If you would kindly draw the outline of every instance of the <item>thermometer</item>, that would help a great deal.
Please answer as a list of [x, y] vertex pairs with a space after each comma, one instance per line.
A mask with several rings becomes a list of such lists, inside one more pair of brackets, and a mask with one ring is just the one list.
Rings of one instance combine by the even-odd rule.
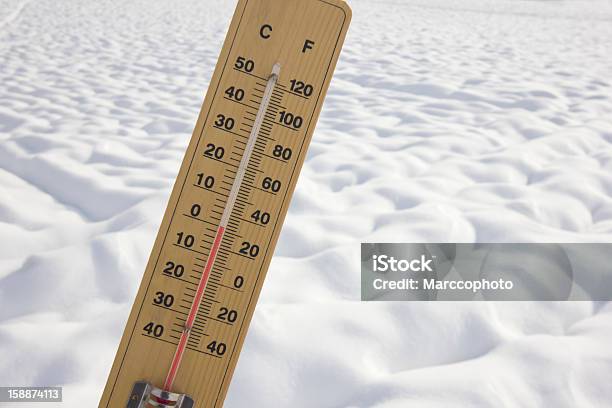
[[239, 0], [193, 134], [183, 161], [100, 402], [99, 408], [190, 407], [209, 408], [222, 406], [305, 157], [351, 18], [350, 9], [343, 0]]

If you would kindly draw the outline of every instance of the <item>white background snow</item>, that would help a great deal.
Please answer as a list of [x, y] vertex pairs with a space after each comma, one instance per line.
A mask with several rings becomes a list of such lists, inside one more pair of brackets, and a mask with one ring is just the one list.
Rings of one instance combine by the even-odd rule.
[[[359, 298], [360, 241], [494, 242], [521, 241], [603, 242], [612, 240], [612, 1], [354, 0], [352, 25], [227, 399], [226, 407], [360, 408], [437, 407], [612, 407], [612, 303], [360, 303]], [[163, 0], [0, 0], [0, 385], [63, 385], [65, 407], [97, 407], [125, 322], [235, 5], [233, 0]]]

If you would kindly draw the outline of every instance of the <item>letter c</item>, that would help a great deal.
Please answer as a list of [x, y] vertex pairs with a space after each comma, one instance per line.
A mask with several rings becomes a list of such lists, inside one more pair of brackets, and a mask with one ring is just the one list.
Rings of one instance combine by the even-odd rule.
[[267, 39], [271, 37], [271, 34], [270, 34], [273, 30], [272, 26], [268, 24], [266, 24], [262, 26], [260, 30], [260, 36], [265, 39]]

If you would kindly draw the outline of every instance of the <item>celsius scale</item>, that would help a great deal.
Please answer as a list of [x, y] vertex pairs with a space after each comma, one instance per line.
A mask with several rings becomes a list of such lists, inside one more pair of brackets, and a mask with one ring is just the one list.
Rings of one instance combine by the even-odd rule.
[[191, 140], [182, 164], [98, 408], [143, 408], [148, 407], [203, 408], [222, 407], [285, 216], [351, 19], [350, 7], [342, 0], [239, 0]]

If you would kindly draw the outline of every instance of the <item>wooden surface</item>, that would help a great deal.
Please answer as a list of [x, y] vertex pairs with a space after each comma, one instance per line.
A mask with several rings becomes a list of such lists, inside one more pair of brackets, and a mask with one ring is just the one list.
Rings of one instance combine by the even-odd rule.
[[[273, 100], [270, 106], [235, 207], [199, 311], [198, 318], [173, 388], [173, 392], [188, 393], [194, 400], [197, 408], [222, 406], [274, 249], [350, 20], [350, 8], [341, 0], [240, 0], [233, 18], [190, 143], [183, 161], [99, 406], [109, 408], [125, 407], [133, 384], [136, 380], [146, 380], [158, 387], [162, 386], [218, 224], [268, 77], [274, 64], [280, 63], [281, 69]], [[299, 130], [280, 123], [281, 111], [304, 118]], [[259, 253], [254, 257], [240, 253], [244, 241], [259, 246]], [[253, 61], [253, 70], [249, 74], [235, 67], [239, 57]], [[295, 95], [310, 89], [292, 89], [292, 79], [312, 85], [311, 96]], [[223, 157], [217, 160], [204, 154], [211, 144], [224, 149]], [[219, 114], [235, 121], [231, 130], [217, 128]], [[238, 103], [225, 93], [231, 87], [244, 90], [244, 97]], [[287, 161], [273, 153], [277, 145], [291, 149], [291, 156]], [[270, 214], [270, 221], [264, 225], [251, 216], [256, 210]], [[264, 188], [267, 177], [282, 184], [276, 193]], [[196, 186], [200, 179], [211, 181], [210, 176], [214, 177], [214, 186]], [[184, 248], [187, 234], [194, 237], [192, 248]], [[177, 277], [170, 263], [184, 266]], [[224, 354], [219, 348], [221, 343], [225, 344]]]

